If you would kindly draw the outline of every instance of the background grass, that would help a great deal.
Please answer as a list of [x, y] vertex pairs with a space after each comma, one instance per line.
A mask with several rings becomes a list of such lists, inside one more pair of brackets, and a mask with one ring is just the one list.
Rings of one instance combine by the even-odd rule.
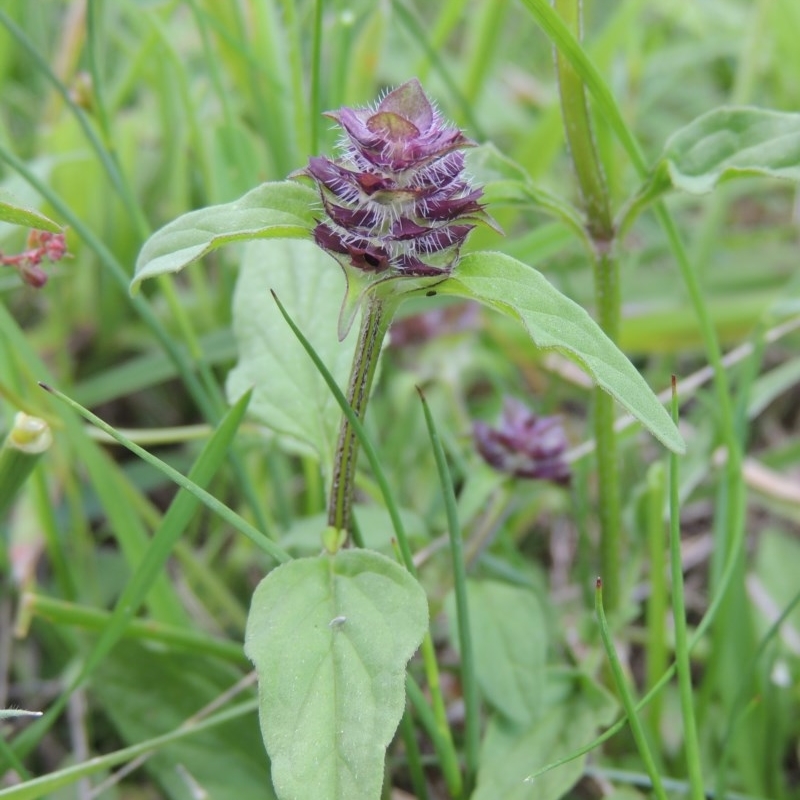
[[[448, 117], [519, 162], [540, 187], [575, 201], [574, 183], [564, 146], [550, 45], [524, 5], [500, 0], [356, 3], [200, 0], [34, 3], [10, 0], [0, 7], [0, 172], [3, 188], [67, 226], [71, 258], [50, 269], [50, 283], [39, 293], [22, 286], [10, 269], [0, 273], [0, 413], [6, 428], [19, 407], [54, 421], [56, 442], [1, 525], [0, 707], [54, 708], [43, 723], [3, 722], [3, 738], [23, 760], [16, 772], [39, 775], [170, 732], [233, 685], [248, 669], [234, 643], [241, 642], [250, 592], [273, 560], [224, 521], [200, 510], [179, 528], [164, 513], [176, 489], [159, 471], [109, 445], [35, 385], [48, 381], [117, 427], [128, 428], [163, 460], [187, 474], [226, 410], [222, 386], [236, 356], [230, 313], [239, 251], [231, 247], [130, 299], [127, 287], [138, 250], [149, 233], [188, 209], [232, 200], [262, 181], [279, 180], [335, 143], [321, 110], [372, 101], [382, 89], [417, 75]], [[708, 609], [726, 563], [735, 563], [732, 582], [712, 626], [693, 652], [694, 702], [706, 788], [781, 800], [800, 796], [800, 615], [796, 608], [800, 565], [798, 467], [797, 247], [797, 200], [794, 186], [753, 179], [722, 186], [712, 197], [669, 199], [713, 324], [726, 351], [736, 429], [725, 431], [705, 370], [709, 357], [666, 239], [653, 214], [644, 214], [625, 237], [621, 267], [623, 318], [619, 341], [658, 391], [678, 374], [689, 453], [679, 464], [689, 633]], [[543, 607], [548, 664], [602, 675], [603, 652], [592, 608], [597, 558], [594, 468], [587, 451], [589, 393], [569, 365], [534, 350], [521, 329], [485, 312], [461, 332], [388, 352], [367, 423], [400, 504], [434, 612], [441, 608], [453, 580], [442, 538], [448, 519], [414, 383], [423, 384], [453, 475], [471, 574], [530, 588]], [[586, 3], [585, 48], [652, 162], [672, 131], [713, 107], [733, 101], [792, 111], [800, 106], [800, 8], [794, 0], [654, 3]], [[621, 608], [610, 620], [619, 656], [639, 694], [649, 689], [672, 659], [674, 644], [664, 575], [666, 494], [656, 445], [633, 432], [619, 446], [627, 575]], [[319, 464], [293, 454], [245, 421], [227, 458], [216, 457], [207, 479], [214, 495], [296, 555], [315, 551], [325, 503]], [[168, 746], [100, 797], [186, 797], [193, 781], [214, 797], [269, 797], [267, 768], [253, 712]], [[493, 418], [507, 392], [527, 399], [542, 413], [562, 412], [577, 450], [573, 490], [503, 482], [478, 462], [469, 439], [471, 417]], [[469, 247], [499, 249], [540, 268], [561, 290], [591, 309], [593, 280], [582, 249], [566, 227], [529, 208], [492, 208], [507, 236], [476, 231]], [[667, 793], [687, 783], [677, 684], [670, 684], [641, 716]], [[635, 797], [643, 764], [627, 731], [597, 750], [579, 790]], [[731, 542], [721, 442], [727, 434], [743, 442], [747, 503], [743, 545]], [[129, 628], [106, 614], [152, 555], [166, 523], [175, 540], [166, 566], [144, 582], [142, 618]], [[637, 172], [602, 115], [596, 115], [597, 141], [615, 209], [638, 187]], [[362, 527], [386, 547], [390, 533], [372, 474], [362, 460]], [[98, 626], [125, 641], [92, 664]], [[2, 226], [0, 250], [21, 251], [26, 231]], [[403, 749], [394, 749], [391, 784], [409, 788]], [[445, 627], [434, 628], [441, 661], [457, 663]], [[436, 768], [426, 765], [431, 797], [444, 797]], [[86, 782], [45, 796], [90, 797]], [[447, 697], [453, 711], [460, 701], [456, 670]]]

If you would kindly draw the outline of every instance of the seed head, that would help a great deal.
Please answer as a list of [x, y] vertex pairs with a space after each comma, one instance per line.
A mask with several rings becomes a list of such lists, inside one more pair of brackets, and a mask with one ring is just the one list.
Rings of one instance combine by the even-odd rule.
[[303, 173], [317, 181], [324, 213], [313, 232], [316, 243], [346, 267], [369, 273], [420, 277], [450, 274], [458, 259], [460, 249], [476, 222], [489, 219], [479, 201], [483, 190], [473, 187], [465, 177], [463, 148], [474, 145], [457, 127], [448, 126], [426, 96], [418, 80], [413, 79], [387, 94], [374, 108], [346, 108], [327, 113], [343, 130], [339, 157], [333, 160], [320, 156], [312, 157]]

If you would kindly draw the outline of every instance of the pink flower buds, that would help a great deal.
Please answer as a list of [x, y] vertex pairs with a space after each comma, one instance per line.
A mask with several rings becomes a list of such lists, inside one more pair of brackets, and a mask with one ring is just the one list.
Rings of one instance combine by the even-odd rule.
[[28, 237], [28, 249], [19, 254], [6, 256], [0, 253], [0, 264], [16, 269], [23, 281], [34, 288], [42, 288], [49, 278], [40, 265], [45, 258], [52, 262], [62, 259], [67, 253], [64, 233], [56, 233], [40, 230], [32, 230]]

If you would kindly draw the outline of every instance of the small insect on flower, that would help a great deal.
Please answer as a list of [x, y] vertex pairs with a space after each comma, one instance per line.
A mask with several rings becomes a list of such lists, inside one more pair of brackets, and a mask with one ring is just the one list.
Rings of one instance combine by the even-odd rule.
[[413, 79], [387, 94], [376, 106], [357, 109], [347, 107], [327, 113], [344, 131], [339, 158], [333, 160], [320, 156], [311, 158], [306, 168], [299, 173], [310, 177], [317, 183], [324, 212], [312, 234], [317, 244], [336, 258], [345, 267], [368, 273], [419, 277], [449, 274], [457, 262], [461, 247], [477, 222], [493, 223], [480, 202], [482, 190], [471, 185], [464, 175], [465, 159], [461, 150], [474, 144], [457, 128], [446, 124], [424, 92], [418, 80]]

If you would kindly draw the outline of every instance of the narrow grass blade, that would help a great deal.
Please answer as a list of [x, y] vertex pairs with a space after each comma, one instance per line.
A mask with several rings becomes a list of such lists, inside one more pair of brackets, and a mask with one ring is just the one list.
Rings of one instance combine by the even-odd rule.
[[430, 800], [421, 760], [421, 755], [412, 718], [407, 708], [401, 721], [400, 730], [405, 749], [407, 766], [409, 771], [412, 785], [417, 800]]
[[[736, 552], [743, 544], [745, 527], [741, 526], [735, 530], [735, 536], [729, 556], [719, 583], [719, 587], [703, 617], [688, 643], [689, 653], [705, 634], [714, 620], [723, 601], [737, 566]], [[623, 716], [599, 736], [566, 757], [545, 765], [530, 776], [532, 779], [590, 752], [611, 738], [623, 729], [627, 721], [627, 716]], [[672, 679], [676, 673], [676, 666], [674, 662], [659, 680], [635, 706], [636, 711], [642, 710]]]
[[[688, 638], [686, 622], [680, 530], [679, 466], [677, 456], [669, 455], [670, 546], [672, 591], [672, 602], [675, 636], [676, 664], [684, 732], [684, 746], [690, 782], [692, 800], [705, 800], [700, 759], [700, 750], [694, 713]], [[677, 380], [672, 375], [672, 403], [671, 408], [673, 421], [678, 425], [678, 407]]]
[[257, 710], [258, 704], [257, 698], [242, 703], [207, 718], [193, 725], [179, 728], [166, 734], [103, 756], [99, 756], [86, 761], [6, 789], [0, 789], [0, 800], [34, 800], [52, 795], [57, 790], [70, 785], [84, 777], [105, 771], [115, 766], [129, 761], [143, 754], [151, 752], [171, 743], [253, 713]]
[[460, 800], [463, 796], [463, 787], [459, 764], [449, 733], [443, 730], [435, 713], [431, 709], [422, 691], [409, 673], [406, 679], [406, 690], [409, 701], [414, 708], [420, 721], [430, 737], [435, 751], [439, 760], [439, 766], [451, 797], [455, 800]]
[[[647, 473], [646, 510], [647, 541], [650, 583], [650, 593], [647, 601], [646, 612], [647, 637], [646, 688], [653, 687], [668, 666], [668, 645], [665, 634], [665, 625], [668, 609], [668, 595], [666, 575], [666, 556], [664, 514], [666, 499], [666, 476], [663, 462], [659, 461], [652, 464]], [[662, 697], [654, 698], [649, 709], [648, 722], [654, 738], [659, 735], [662, 712]]]
[[[250, 663], [244, 654], [242, 643], [209, 636], [187, 628], [172, 626], [153, 621], [133, 618], [129, 620], [121, 632], [122, 637], [162, 643], [168, 646], [186, 649], [197, 655], [211, 655], [245, 667]], [[113, 618], [111, 613], [37, 594], [25, 594], [21, 600], [17, 628], [26, 627], [32, 618], [38, 617], [60, 626], [69, 625], [93, 631], [102, 631], [106, 636]]]
[[466, 564], [454, 488], [442, 445], [430, 409], [422, 391], [418, 387], [430, 439], [435, 458], [445, 504], [451, 550], [457, 620], [465, 712], [466, 742], [466, 769], [465, 782], [467, 792], [471, 790], [478, 770], [480, 742], [480, 706], [469, 618], [466, 578]]
[[601, 636], [609, 661], [616, 686], [624, 706], [634, 739], [651, 780], [654, 793], [658, 800], [668, 800], [660, 776], [649, 747], [644, 729], [637, 715], [636, 704], [615, 649], [607, 622], [603, 606], [602, 593], [602, 582], [599, 577], [596, 584], [595, 601], [595, 607], [600, 627]]
[[44, 384], [39, 385], [64, 402], [85, 419], [102, 430], [122, 445], [168, 477], [172, 481], [193, 495], [213, 512], [237, 530], [249, 538], [266, 553], [280, 563], [290, 561], [292, 557], [239, 515], [185, 476], [145, 450], [117, 431], [87, 409], [81, 406], [58, 390]]
[[246, 535], [279, 562], [290, 560], [289, 556], [256, 529], [199, 486], [194, 479], [207, 483], [223, 461], [246, 409], [249, 396], [244, 396], [231, 410], [215, 434], [206, 445], [188, 478], [139, 447], [91, 413], [58, 391], [43, 385], [47, 390], [66, 403], [79, 414], [103, 430], [120, 443], [162, 472], [185, 490], [179, 493], [171, 505], [134, 575], [122, 594], [102, 634], [86, 658], [77, 674], [40, 721], [24, 731], [15, 742], [15, 751], [25, 754], [52, 724], [65, 707], [71, 694], [96, 668], [124, 633], [130, 621], [162, 572], [163, 565], [198, 505], [198, 501], [203, 503], [234, 527]]
[[31, 775], [11, 748], [4, 738], [0, 735], [0, 763], [5, 762], [10, 769], [14, 770], [21, 781], [27, 781], [31, 779]]

